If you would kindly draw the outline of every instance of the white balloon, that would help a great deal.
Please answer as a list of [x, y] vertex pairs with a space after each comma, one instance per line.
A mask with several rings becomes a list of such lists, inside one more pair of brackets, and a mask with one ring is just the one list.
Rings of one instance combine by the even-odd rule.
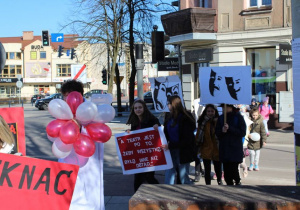
[[111, 105], [105, 104], [101, 104], [103, 105], [98, 105], [97, 108], [98, 108], [98, 112], [96, 116], [93, 121], [96, 122], [105, 123], [109, 122], [113, 120], [115, 116], [115, 110]]
[[92, 122], [95, 117], [97, 114], [97, 106], [93, 103], [89, 101], [86, 101], [79, 105], [76, 111], [76, 118], [81, 125], [86, 125], [91, 122]]
[[65, 152], [70, 152], [72, 150], [73, 146], [73, 144], [66, 144], [62, 142], [60, 138], [57, 138], [54, 142], [54, 143], [59, 150]]
[[113, 98], [112, 94], [92, 94], [91, 99], [91, 101], [97, 105], [104, 104], [111, 104], [113, 100]]
[[58, 148], [58, 146], [61, 146], [61, 142], [63, 144], [60, 139], [58, 139], [54, 141], [52, 145], [52, 153], [58, 158], [64, 158], [68, 156], [68, 154], [69, 156], [72, 150], [72, 147], [68, 152], [66, 148], [63, 149], [67, 151], [63, 151]]
[[61, 139], [58, 137], [52, 137], [47, 134], [48, 141], [49, 139], [52, 143], [53, 142], [57, 139]]
[[256, 133], [251, 133], [250, 136], [251, 134], [251, 139], [254, 141], [259, 141], [260, 139], [260, 134]]
[[52, 116], [56, 118], [56, 119], [69, 120], [73, 118], [73, 113], [72, 113], [70, 108], [68, 104], [63, 100], [59, 99], [54, 99], [50, 101], [48, 108], [48, 110]]
[[78, 155], [74, 150], [73, 148], [71, 152], [67, 157], [65, 157], [63, 161], [66, 163], [75, 165], [79, 165], [80, 168], [84, 166], [85, 166], [89, 159], [90, 158], [86, 157], [88, 158]]

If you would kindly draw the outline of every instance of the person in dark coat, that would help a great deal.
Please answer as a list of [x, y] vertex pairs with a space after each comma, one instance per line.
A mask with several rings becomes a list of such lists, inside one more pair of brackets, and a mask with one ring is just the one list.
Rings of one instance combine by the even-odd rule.
[[[130, 115], [128, 119], [127, 124], [131, 125], [131, 131], [137, 130], [140, 129], [153, 127], [157, 131], [159, 126], [161, 125], [158, 119], [151, 113], [147, 107], [145, 102], [142, 100], [138, 99], [133, 103]], [[135, 192], [137, 191], [140, 186], [144, 183], [155, 184], [159, 184], [158, 180], [154, 177], [155, 173], [156, 172], [152, 171], [150, 172], [138, 173], [134, 175], [134, 188]], [[127, 130], [129, 134], [130, 130]]]
[[181, 184], [190, 184], [191, 182], [188, 175], [189, 171], [190, 162], [196, 161], [195, 160], [196, 155], [195, 138], [194, 134], [195, 126], [196, 128], [194, 119], [191, 114], [186, 111], [183, 106], [181, 100], [179, 96], [170, 96], [168, 99], [168, 106], [170, 113], [164, 123], [164, 131], [168, 144], [161, 146], [166, 150], [170, 150], [172, 160], [173, 164], [173, 168], [169, 169], [165, 172], [165, 184], [174, 184], [175, 182], [176, 168], [178, 168], [180, 180]]
[[224, 124], [224, 113], [218, 119], [216, 129], [216, 134], [219, 140], [219, 156], [220, 160], [223, 164], [225, 181], [227, 185], [234, 185], [232, 184], [241, 185], [240, 179], [241, 181], [238, 168], [239, 164], [243, 162], [243, 144], [242, 139], [246, 134], [246, 125], [244, 119], [237, 109], [232, 105], [227, 105], [225, 111], [223, 105], [223, 113], [226, 112], [227, 116], [227, 120]]

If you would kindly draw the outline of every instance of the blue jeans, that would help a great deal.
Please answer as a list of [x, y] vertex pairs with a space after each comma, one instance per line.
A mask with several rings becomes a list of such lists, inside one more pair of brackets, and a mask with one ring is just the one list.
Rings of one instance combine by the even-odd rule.
[[173, 164], [173, 168], [166, 170], [165, 175], [165, 184], [174, 184], [175, 182], [176, 169], [177, 167], [179, 172], [178, 176], [180, 177], [181, 184], [190, 184], [191, 182], [188, 175], [190, 163], [182, 164], [180, 164], [180, 154], [179, 149], [172, 149], [170, 151]]

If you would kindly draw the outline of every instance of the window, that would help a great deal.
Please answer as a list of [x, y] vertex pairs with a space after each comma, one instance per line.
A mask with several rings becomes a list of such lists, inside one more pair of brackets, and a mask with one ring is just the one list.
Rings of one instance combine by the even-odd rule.
[[270, 104], [275, 107], [276, 99], [276, 68], [275, 70], [276, 64], [276, 51], [275, 47], [273, 48], [269, 48], [247, 49], [246, 51], [247, 61], [247, 65], [250, 65], [252, 70], [252, 95], [257, 99], [260, 103], [265, 96], [270, 96]]
[[12, 59], [21, 60], [21, 53], [19, 52], [7, 52], [6, 54], [6, 58], [7, 60]]
[[20, 88], [18, 88], [15, 86], [0, 86], [0, 98], [8, 98], [10, 97], [14, 98], [18, 96], [20, 92]]
[[57, 64], [57, 77], [70, 77], [71, 75], [71, 64]]
[[44, 51], [40, 51], [40, 59], [46, 59], [46, 52]]
[[2, 77], [6, 77], [10, 78], [12, 77], [16, 77], [17, 74], [22, 74], [22, 66], [20, 65], [5, 65], [5, 66], [1, 74], [0, 75]]
[[272, 4], [272, 0], [250, 0], [249, 5], [251, 7], [256, 7], [260, 8], [262, 6], [271, 6]]
[[199, 0], [199, 7], [208, 8], [212, 8], [212, 0]]
[[37, 52], [35, 51], [31, 51], [30, 54], [30, 59], [32, 60], [36, 60], [37, 58]]

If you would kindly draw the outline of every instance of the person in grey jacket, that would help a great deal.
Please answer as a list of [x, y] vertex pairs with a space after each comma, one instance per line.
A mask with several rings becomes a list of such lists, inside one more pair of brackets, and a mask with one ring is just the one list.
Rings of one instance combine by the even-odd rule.
[[[259, 165], [260, 150], [262, 147], [266, 145], [266, 140], [267, 138], [265, 128], [263, 121], [264, 120], [262, 116], [260, 115], [259, 110], [258, 108], [254, 108], [250, 111], [250, 115], [252, 122], [253, 120], [253, 124], [250, 125], [250, 134], [248, 135], [249, 139], [248, 147], [250, 155], [249, 154], [250, 160], [250, 162], [249, 171], [253, 170], [258, 171], [259, 169], [258, 163]], [[261, 136], [260, 137], [259, 139], [254, 141], [254, 139], [251, 135], [251, 133], [257, 133]]]

